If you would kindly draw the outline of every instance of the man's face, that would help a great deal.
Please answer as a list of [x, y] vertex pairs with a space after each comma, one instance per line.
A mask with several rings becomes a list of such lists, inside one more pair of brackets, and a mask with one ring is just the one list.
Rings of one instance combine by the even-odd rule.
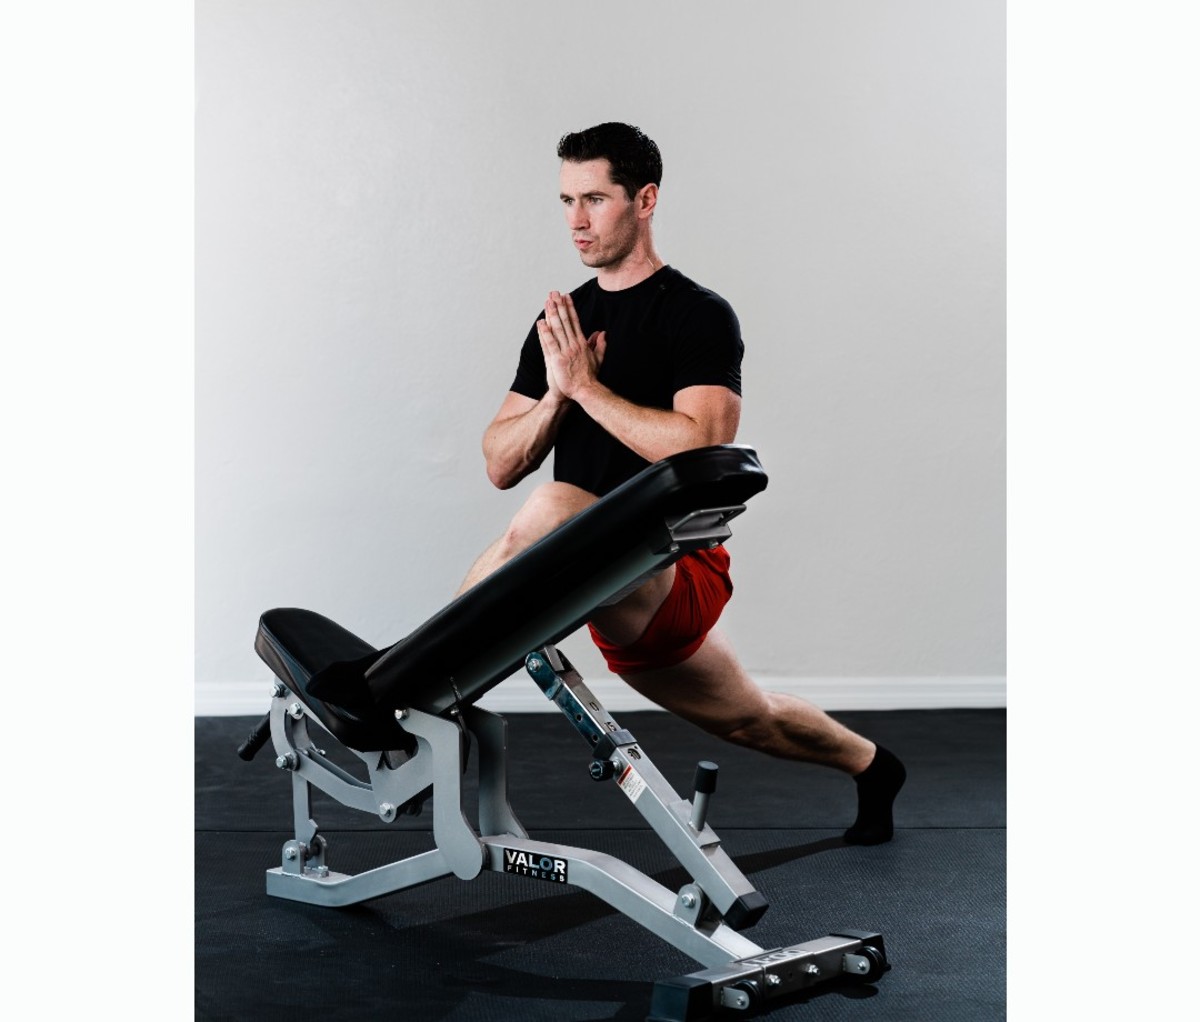
[[611, 181], [609, 160], [598, 159], [584, 162], [563, 161], [560, 173], [560, 196], [573, 241], [585, 265], [594, 269], [618, 265], [634, 250], [638, 237], [638, 221], [635, 202], [629, 199], [624, 189]]

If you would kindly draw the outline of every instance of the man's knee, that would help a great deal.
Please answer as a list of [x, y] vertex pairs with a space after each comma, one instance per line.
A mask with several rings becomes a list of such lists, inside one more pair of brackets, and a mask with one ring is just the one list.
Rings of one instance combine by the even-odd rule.
[[755, 749], [763, 749], [772, 745], [779, 729], [780, 712], [779, 697], [776, 693], [763, 692], [741, 704], [733, 714], [717, 723], [709, 731], [714, 735], [735, 744]]
[[530, 495], [510, 523], [505, 533], [503, 543], [510, 555], [521, 552], [595, 502], [597, 498], [586, 491], [567, 483], [550, 482], [538, 486]]
[[739, 715], [736, 719], [721, 722], [711, 729], [712, 734], [734, 744], [755, 749], [761, 748], [769, 742], [774, 730], [774, 722], [770, 716], [761, 716]]

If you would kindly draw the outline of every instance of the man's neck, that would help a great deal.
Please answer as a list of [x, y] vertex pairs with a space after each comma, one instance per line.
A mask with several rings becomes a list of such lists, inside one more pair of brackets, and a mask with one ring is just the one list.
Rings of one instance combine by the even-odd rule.
[[664, 263], [651, 244], [637, 249], [618, 264], [600, 268], [597, 272], [597, 283], [602, 290], [615, 291], [627, 289], [647, 279], [663, 267]]

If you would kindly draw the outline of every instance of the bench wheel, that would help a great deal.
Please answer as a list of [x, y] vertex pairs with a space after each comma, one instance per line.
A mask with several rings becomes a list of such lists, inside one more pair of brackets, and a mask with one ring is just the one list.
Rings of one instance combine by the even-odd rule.
[[856, 953], [869, 961], [870, 967], [866, 973], [853, 976], [856, 983], [866, 984], [877, 982], [890, 968], [882, 951], [873, 945], [863, 945]]

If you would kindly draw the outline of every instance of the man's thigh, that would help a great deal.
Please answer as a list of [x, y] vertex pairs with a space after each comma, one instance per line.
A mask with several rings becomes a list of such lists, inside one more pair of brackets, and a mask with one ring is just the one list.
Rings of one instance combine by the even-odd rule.
[[598, 609], [589, 621], [608, 641], [618, 646], [627, 646], [637, 641], [645, 632], [654, 616], [669, 596], [673, 587], [677, 568], [673, 564], [650, 579], [616, 604]]
[[[531, 494], [514, 518], [510, 526], [510, 541], [512, 549], [524, 549], [586, 509], [599, 499], [588, 491], [568, 483], [555, 481], [539, 485]], [[670, 594], [675, 578], [675, 566], [671, 565], [615, 604], [597, 609], [590, 622], [609, 640], [618, 645], [627, 645], [637, 640], [645, 631], [654, 615]]]
[[535, 488], [515, 515], [510, 526], [510, 532], [517, 534], [528, 544], [541, 538], [595, 503], [599, 499], [589, 492], [572, 484], [555, 481], [542, 484]]
[[675, 666], [621, 676], [630, 687], [662, 707], [714, 734], [728, 733], [768, 714], [767, 696], [747, 674], [737, 658], [730, 642], [719, 628], [712, 628], [697, 652], [687, 660]]

